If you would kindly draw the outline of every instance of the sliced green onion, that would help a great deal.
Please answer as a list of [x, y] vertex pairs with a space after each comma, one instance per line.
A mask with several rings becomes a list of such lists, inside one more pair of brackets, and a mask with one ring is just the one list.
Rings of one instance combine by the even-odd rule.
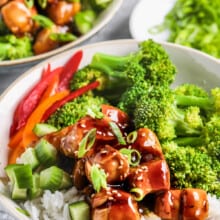
[[136, 166], [140, 163], [141, 157], [141, 156], [140, 152], [134, 149], [122, 148], [121, 150], [120, 148], [120, 153], [121, 153], [126, 156], [127, 156], [129, 164], [132, 166]]
[[34, 0], [26, 0], [24, 1], [25, 5], [29, 8], [32, 8], [34, 5]]
[[126, 145], [126, 142], [124, 138], [120, 129], [116, 123], [112, 122], [109, 123], [109, 124], [114, 134], [117, 138], [119, 143], [122, 145]]
[[131, 144], [135, 142], [137, 138], [137, 131], [132, 131], [134, 132], [130, 132], [127, 137], [127, 139], [126, 137], [127, 143]]
[[47, 5], [47, 2], [49, 1], [45, 0], [38, 0], [38, 3], [42, 9], [45, 9]]
[[32, 16], [32, 19], [38, 23], [39, 23], [40, 26], [44, 28], [51, 28], [53, 25], [54, 27], [54, 25], [53, 21], [48, 18], [48, 17], [41, 15], [37, 14], [39, 15], [36, 15]]
[[96, 128], [94, 128], [90, 130], [81, 141], [79, 145], [78, 156], [80, 158], [82, 158], [89, 149], [94, 145], [96, 138]]
[[144, 197], [144, 193], [142, 189], [138, 188], [132, 188], [130, 191], [136, 201], [141, 201]]
[[76, 40], [77, 38], [76, 36], [70, 33], [51, 33], [50, 36], [49, 36], [51, 40], [55, 41], [64, 42], [68, 42]]
[[107, 188], [107, 176], [103, 169], [98, 168], [98, 166], [97, 165], [93, 165], [91, 168], [91, 174], [90, 172], [92, 184], [94, 189], [98, 192], [103, 188]]
[[30, 215], [28, 211], [19, 207], [17, 207], [16, 210], [25, 215], [29, 217], [30, 217]]

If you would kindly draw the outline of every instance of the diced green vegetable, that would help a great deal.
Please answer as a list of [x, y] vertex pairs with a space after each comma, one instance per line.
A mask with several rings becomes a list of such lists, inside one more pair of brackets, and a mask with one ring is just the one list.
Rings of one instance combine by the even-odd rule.
[[19, 189], [20, 188], [31, 188], [33, 185], [32, 173], [32, 169], [30, 164], [11, 164], [6, 167], [5, 170], [11, 182], [14, 184], [15, 184], [15, 182]]
[[63, 176], [63, 170], [55, 166], [52, 166], [46, 169], [41, 171], [40, 174], [40, 187], [43, 189], [47, 189], [53, 191], [55, 191], [59, 189], [61, 185]]
[[5, 167], [5, 171], [10, 181], [13, 183], [15, 182], [14, 170], [16, 167], [20, 167], [24, 165], [22, 164], [10, 164]]
[[35, 125], [33, 129], [34, 134], [38, 136], [39, 137], [41, 137], [50, 133], [55, 132], [58, 130], [57, 128], [49, 124], [43, 123], [39, 123]]
[[19, 188], [16, 183], [14, 185], [13, 183], [12, 189], [11, 196], [13, 200], [26, 200], [27, 198], [27, 194], [28, 190], [25, 188]]
[[27, 199], [28, 188], [30, 188], [33, 186], [32, 171], [31, 167], [28, 163], [27, 165], [21, 164], [9, 164], [5, 169], [6, 173], [8, 176], [12, 184], [11, 197], [15, 200], [23, 200]]
[[47, 167], [51, 166], [52, 165], [56, 164], [57, 160], [57, 151], [55, 147], [46, 140], [42, 138], [42, 140], [41, 138], [37, 144], [36, 143], [35, 149], [37, 156], [41, 164]]
[[32, 169], [30, 164], [25, 164], [25, 165], [18, 167], [17, 166], [14, 170], [15, 180], [17, 184], [18, 187], [21, 188], [31, 188], [33, 185], [33, 180]]
[[89, 220], [90, 218], [90, 206], [84, 201], [77, 201], [79, 202], [75, 202], [69, 205], [69, 210], [71, 218], [71, 220]]
[[33, 185], [29, 190], [28, 192], [30, 199], [33, 199], [38, 197], [41, 196], [42, 192], [43, 194], [43, 190], [40, 187], [40, 175], [38, 173], [34, 173], [33, 176]]
[[64, 171], [63, 170], [63, 175], [60, 187], [60, 189], [63, 189], [71, 187], [73, 183], [72, 184], [72, 180], [69, 174]]
[[38, 167], [40, 163], [37, 157], [36, 152], [34, 148], [27, 148], [24, 153], [20, 156], [20, 162], [24, 164], [30, 164], [33, 170], [37, 168]]

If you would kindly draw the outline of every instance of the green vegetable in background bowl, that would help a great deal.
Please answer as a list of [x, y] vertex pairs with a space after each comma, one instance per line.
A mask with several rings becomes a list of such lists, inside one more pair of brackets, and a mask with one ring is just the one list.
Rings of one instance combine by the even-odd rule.
[[164, 22], [162, 26], [170, 31], [168, 41], [176, 43], [198, 49], [216, 57], [220, 59], [220, 24], [219, 20], [220, 14], [219, 7], [220, 9], [220, 2], [217, 0], [206, 0], [202, 1], [194, 0], [177, 0], [173, 7], [166, 16]]
[[45, 53], [58, 48], [71, 42], [76, 40], [90, 31], [94, 26], [96, 20], [102, 11], [104, 11], [112, 2], [112, 0], [104, 1], [97, 1], [91, 2], [75, 0], [71, 1], [39, 1], [30, 0], [32, 1], [7, 1], [0, 4], [0, 60], [14, 60], [28, 57]]

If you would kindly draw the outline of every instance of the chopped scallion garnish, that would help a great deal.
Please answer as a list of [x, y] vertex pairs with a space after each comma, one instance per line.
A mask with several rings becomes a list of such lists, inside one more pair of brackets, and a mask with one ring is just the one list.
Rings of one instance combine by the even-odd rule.
[[124, 138], [120, 129], [116, 123], [112, 122], [109, 123], [109, 124], [114, 134], [117, 138], [119, 143], [122, 145], [126, 145], [126, 142]]
[[120, 153], [124, 154], [123, 155], [127, 156], [129, 164], [132, 166], [137, 166], [140, 162], [141, 158], [141, 154], [139, 153], [140, 152], [134, 149], [122, 148], [121, 150], [120, 148]]
[[144, 197], [144, 193], [142, 189], [138, 188], [132, 188], [130, 191], [136, 201], [141, 201]]
[[130, 132], [127, 137], [126, 139], [129, 144], [131, 144], [135, 142], [137, 138], [137, 131], [132, 131], [134, 132]]
[[94, 145], [96, 138], [96, 128], [94, 128], [90, 130], [81, 141], [79, 145], [78, 156], [80, 158], [82, 158], [89, 149]]
[[92, 184], [94, 189], [98, 192], [103, 188], [107, 188], [107, 176], [103, 169], [98, 168], [98, 166], [97, 165], [93, 165], [91, 168], [91, 178]]
[[50, 39], [54, 41], [64, 42], [68, 42], [76, 40], [77, 38], [76, 36], [70, 33], [51, 33], [50, 35]]
[[48, 17], [41, 15], [37, 14], [39, 15], [36, 15], [32, 16], [32, 19], [38, 23], [41, 27], [46, 28], [50, 28], [54, 25], [53, 21], [48, 18]]

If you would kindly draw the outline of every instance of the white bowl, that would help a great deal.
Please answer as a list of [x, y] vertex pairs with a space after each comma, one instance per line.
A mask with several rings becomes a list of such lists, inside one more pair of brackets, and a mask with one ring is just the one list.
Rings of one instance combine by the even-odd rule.
[[15, 72], [10, 70], [13, 68], [13, 69], [25, 67], [32, 66], [44, 59], [52, 56], [57, 54], [74, 47], [80, 44], [88, 39], [94, 35], [104, 27], [114, 16], [122, 4], [123, 0], [113, 0], [111, 4], [99, 15], [95, 23], [93, 28], [88, 32], [80, 37], [78, 39], [63, 46], [48, 52], [38, 55], [20, 59], [12, 60], [0, 61], [0, 74], [5, 73], [10, 74], [10, 72]]
[[136, 5], [132, 11], [129, 21], [129, 30], [132, 37], [133, 38], [137, 40], [143, 40], [151, 38], [158, 41], [167, 41], [169, 35], [169, 31], [164, 31], [160, 33], [154, 34], [151, 33], [150, 30], [155, 27], [162, 24], [167, 13], [171, 10], [174, 5], [176, 1], [177, 0], [156, 0], [152, 1], [148, 0], [140, 0]]
[[[7, 155], [8, 153], [7, 148], [9, 129], [12, 119], [13, 112], [17, 103], [34, 84], [40, 77], [43, 69], [50, 63], [52, 68], [54, 68], [63, 65], [73, 53], [80, 49], [83, 49], [83, 57], [80, 68], [84, 66], [90, 62], [92, 57], [95, 52], [101, 52], [118, 55], [124, 55], [130, 52], [137, 50], [138, 46], [138, 41], [134, 40], [113, 40], [115, 41], [102, 42], [69, 50], [65, 52], [50, 58], [42, 62], [29, 70], [17, 79], [0, 97], [0, 116], [1, 120], [0, 129], [0, 176], [4, 176], [4, 168], [7, 162]], [[173, 85], [175, 86], [184, 82], [194, 83], [208, 89], [220, 85], [220, 61], [211, 56], [208, 55], [194, 49], [184, 47], [179, 45], [163, 42], [162, 44], [167, 51], [177, 68], [178, 72], [176, 79]], [[19, 219], [26, 220], [27, 218], [25, 217], [16, 210], [16, 205], [5, 197], [0, 194], [0, 204], [13, 215]]]

